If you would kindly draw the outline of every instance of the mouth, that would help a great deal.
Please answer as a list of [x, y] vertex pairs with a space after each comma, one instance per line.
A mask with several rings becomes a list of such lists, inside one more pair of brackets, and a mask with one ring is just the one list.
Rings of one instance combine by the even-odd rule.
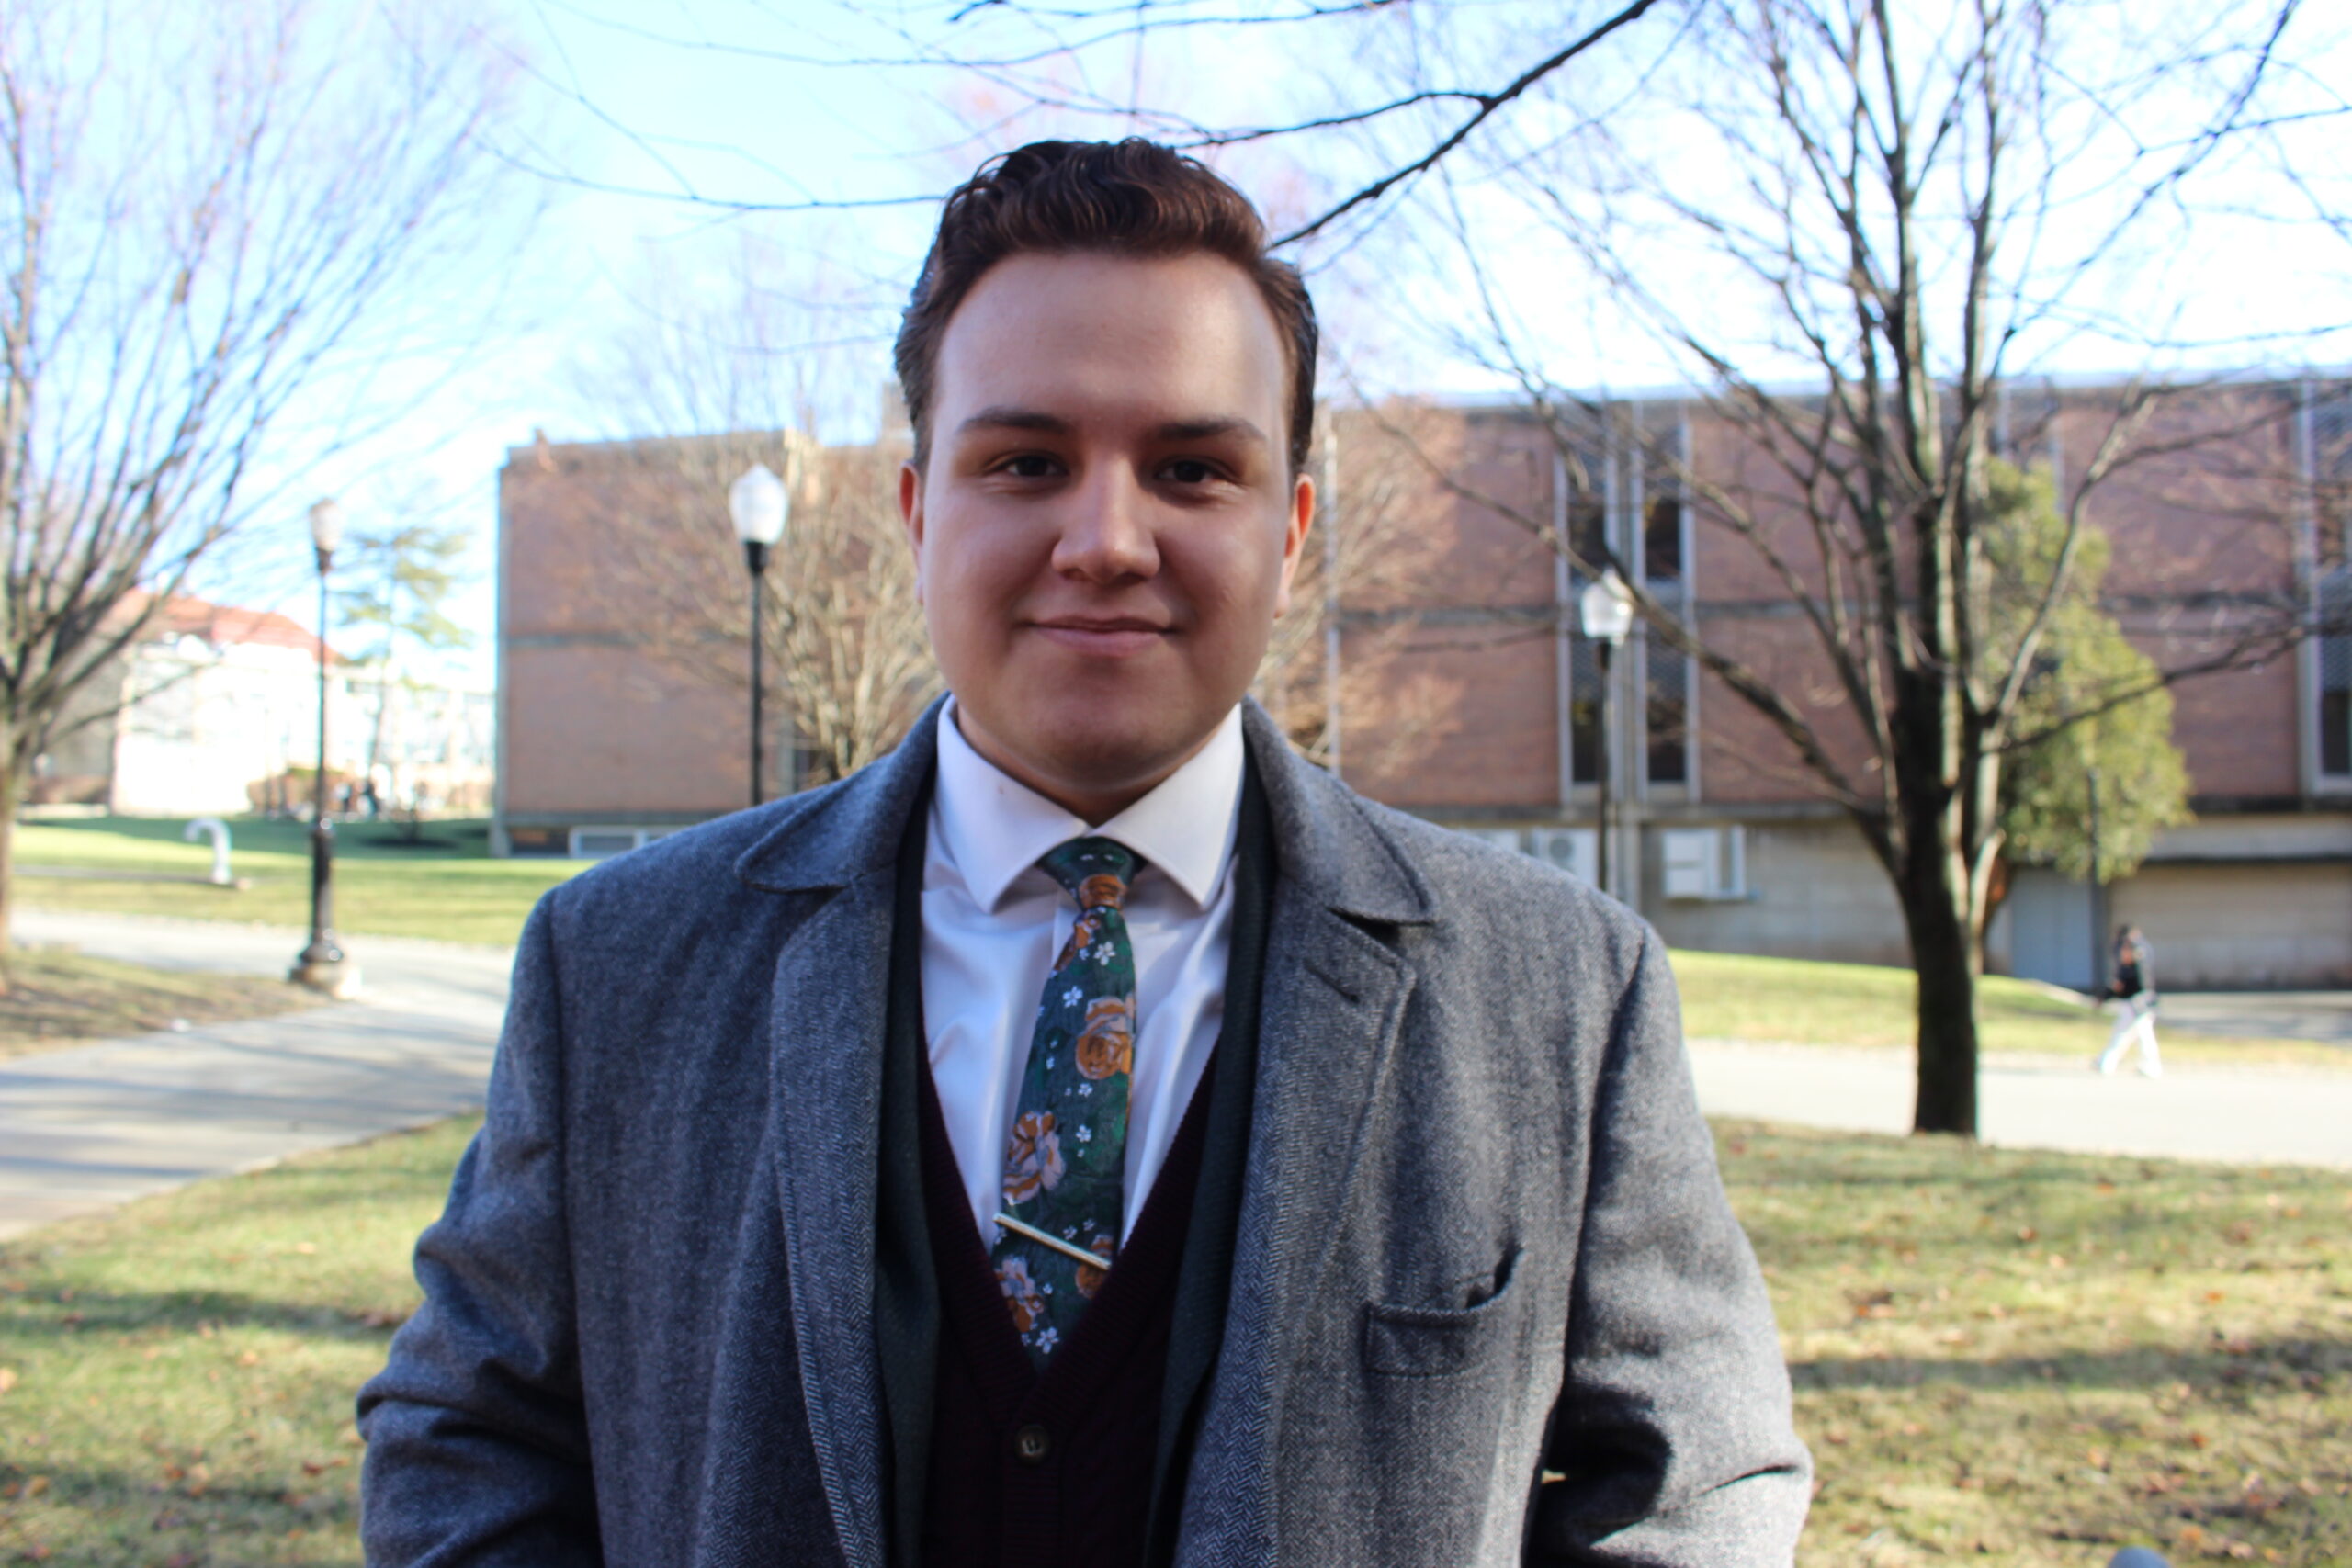
[[1049, 640], [1075, 652], [1095, 658], [1115, 658], [1133, 655], [1158, 646], [1171, 633], [1170, 627], [1137, 617], [1063, 615], [1030, 622], [1031, 628]]

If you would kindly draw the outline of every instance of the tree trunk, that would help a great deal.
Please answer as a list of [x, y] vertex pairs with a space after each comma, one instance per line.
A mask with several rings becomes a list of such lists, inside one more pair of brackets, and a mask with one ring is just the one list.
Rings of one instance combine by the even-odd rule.
[[1947, 856], [1931, 845], [1914, 852], [1922, 864], [1899, 884], [1917, 978], [1917, 1080], [1914, 1131], [1976, 1136], [1978, 1129], [1977, 1080], [1979, 1043], [1975, 997], [1980, 953], [1963, 907], [1966, 887], [1954, 886]]

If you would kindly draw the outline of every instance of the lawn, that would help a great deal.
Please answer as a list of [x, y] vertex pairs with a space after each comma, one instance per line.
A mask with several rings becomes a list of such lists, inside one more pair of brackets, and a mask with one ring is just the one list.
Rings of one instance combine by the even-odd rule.
[[28, 948], [12, 954], [12, 987], [0, 999], [0, 1059], [96, 1039], [264, 1016], [320, 1004], [321, 998], [279, 980], [243, 976], [164, 971], [96, 958], [55, 948]]
[[[232, 821], [233, 871], [251, 884], [244, 892], [215, 887], [201, 882], [212, 864], [209, 842], [186, 843], [183, 819], [105, 818], [28, 822], [17, 833], [17, 899], [28, 906], [216, 919], [298, 927], [309, 924], [310, 830], [294, 821], [243, 818]], [[404, 845], [401, 829], [389, 823], [345, 823], [336, 828], [335, 922], [345, 932], [435, 938], [463, 942], [511, 944], [540, 893], [582, 870], [586, 862], [490, 858], [485, 823], [477, 820], [428, 823], [422, 847]], [[174, 882], [26, 874], [49, 868], [190, 878]]]
[[[2183, 1564], [2211, 1560], [2312, 1564], [2352, 1561], [2352, 1182], [2343, 1175], [1983, 1150], [1944, 1140], [1842, 1136], [1732, 1124], [1718, 1130], [1726, 1176], [1770, 1277], [1822, 1483], [1803, 1561], [1837, 1568], [1946, 1562], [2096, 1568], [2123, 1543], [2157, 1543]], [[356, 1441], [349, 1402], [415, 1297], [405, 1269], [409, 1239], [435, 1210], [469, 1123], [452, 1123], [139, 1202], [111, 1216], [61, 1224], [0, 1250], [0, 1556], [108, 1568], [164, 1563], [310, 1564], [354, 1560]]]
[[1842, 1568], [1949, 1562], [2100, 1566], [2122, 1544], [2157, 1545], [2179, 1562], [2240, 1560], [2312, 1565], [2352, 1561], [2352, 1178], [2335, 1173], [1989, 1150], [1942, 1138], [1876, 1138], [1727, 1124], [1717, 1129], [1728, 1182], [1769, 1275], [1821, 1483], [1803, 1561]]
[[[430, 823], [425, 848], [407, 847], [391, 823], [356, 823], [337, 829], [336, 922], [343, 931], [511, 944], [538, 895], [583, 868], [585, 862], [489, 858], [485, 822]], [[1680, 951], [1672, 955], [1690, 1036], [1851, 1046], [1906, 1047], [1912, 1043], [1914, 980], [1907, 969]], [[157, 882], [19, 874], [18, 898], [29, 906], [231, 919], [298, 927], [308, 921], [308, 830], [299, 823], [252, 818], [233, 822], [235, 871], [253, 884], [242, 893], [194, 882]], [[28, 823], [17, 829], [18, 867], [201, 877], [211, 864], [209, 846], [183, 842], [181, 820], [114, 818]], [[2088, 1058], [2104, 1046], [2109, 1024], [2106, 1017], [2027, 983], [1992, 976], [1984, 980], [1979, 1001], [1986, 1050]], [[2171, 1060], [2352, 1066], [2352, 1053], [2317, 1043], [2211, 1037], [2165, 1027], [2164, 1050]]]
[[[1910, 1047], [1914, 1043], [1916, 980], [1907, 969], [1679, 950], [1670, 956], [1682, 1000], [1685, 1032], [1691, 1038], [1860, 1046]], [[1988, 975], [1978, 991], [1981, 1042], [1986, 1052], [2060, 1055], [2086, 1060], [2105, 1046], [2113, 1019], [2033, 983]], [[2159, 1013], [2161, 1047], [2167, 1061], [2299, 1064], [2352, 1067], [2352, 1052], [2317, 1042], [2201, 1035], [2165, 1025]]]

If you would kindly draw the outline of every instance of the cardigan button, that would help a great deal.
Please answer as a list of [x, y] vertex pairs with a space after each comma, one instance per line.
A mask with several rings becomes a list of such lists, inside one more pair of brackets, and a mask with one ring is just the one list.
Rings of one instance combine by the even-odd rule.
[[1014, 1453], [1023, 1463], [1033, 1466], [1042, 1464], [1049, 1455], [1052, 1447], [1049, 1434], [1042, 1425], [1030, 1424], [1020, 1427], [1014, 1436]]

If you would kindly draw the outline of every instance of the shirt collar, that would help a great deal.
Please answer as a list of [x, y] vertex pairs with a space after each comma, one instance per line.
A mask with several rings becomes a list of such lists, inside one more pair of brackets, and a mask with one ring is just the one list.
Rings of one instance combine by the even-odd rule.
[[1098, 829], [1022, 784], [984, 759], [961, 734], [952, 698], [937, 728], [938, 767], [933, 804], [934, 820], [942, 847], [980, 908], [994, 913], [1021, 875], [1058, 843], [1091, 834], [1110, 837], [1135, 852], [1204, 909], [1213, 901], [1232, 856], [1245, 757], [1239, 706], [1229, 712], [1202, 749], [1155, 788]]

